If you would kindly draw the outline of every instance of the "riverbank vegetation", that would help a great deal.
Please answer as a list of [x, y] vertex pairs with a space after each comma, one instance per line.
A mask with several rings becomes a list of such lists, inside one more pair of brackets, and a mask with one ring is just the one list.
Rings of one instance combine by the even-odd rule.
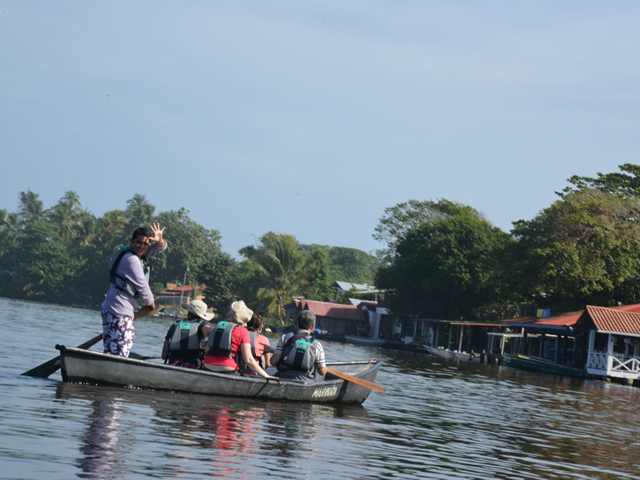
[[135, 194], [123, 209], [114, 209], [97, 218], [83, 207], [77, 194], [70, 190], [51, 208], [45, 209], [36, 192], [22, 191], [16, 213], [0, 208], [0, 296], [69, 304], [99, 305], [108, 286], [107, 262], [111, 255], [135, 228], [156, 221], [165, 226], [171, 252], [152, 260], [152, 290], [157, 294], [169, 283], [206, 286], [206, 301], [220, 312], [234, 299], [242, 298], [257, 311], [282, 320], [285, 306], [295, 295], [322, 301], [334, 295], [329, 285], [337, 280], [359, 283], [373, 283], [385, 290], [389, 308], [398, 315], [409, 314], [432, 318], [492, 321], [518, 316], [518, 304], [527, 302], [556, 311], [581, 309], [587, 304], [607, 306], [640, 302], [640, 165], [624, 164], [618, 172], [589, 177], [572, 176], [556, 201], [532, 219], [515, 221], [509, 233], [494, 226], [475, 208], [448, 200], [409, 200], [386, 209], [372, 235], [383, 245], [375, 255], [343, 246], [301, 245], [292, 234], [268, 232], [240, 251], [240, 261], [220, 249], [220, 232], [205, 227], [192, 220], [184, 208], [158, 213], [143, 195]]
[[239, 253], [244, 257], [239, 261], [221, 250], [219, 231], [205, 227], [192, 220], [184, 208], [156, 214], [155, 209], [142, 195], [136, 194], [127, 202], [126, 208], [109, 211], [99, 218], [83, 207], [77, 194], [70, 190], [51, 208], [45, 209], [36, 192], [26, 191], [21, 193], [17, 213], [0, 208], [0, 274], [4, 280], [0, 285], [0, 296], [57, 303], [93, 306], [100, 304], [109, 285], [107, 263], [112, 254], [120, 245], [128, 243], [128, 237], [135, 228], [157, 221], [166, 228], [165, 234], [170, 244], [169, 254], [156, 257], [152, 260], [151, 290], [156, 294], [164, 290], [167, 283], [182, 285], [206, 285], [206, 302], [219, 311], [224, 311], [232, 300], [242, 298], [257, 311], [282, 319], [284, 304], [290, 302], [292, 294], [322, 301], [334, 293], [329, 287], [338, 274], [341, 280], [357, 282], [373, 282], [378, 258], [356, 249], [299, 244], [292, 235], [269, 232], [260, 238], [257, 245], [244, 247]]
[[569, 186], [558, 193], [559, 199], [532, 219], [515, 221], [509, 235], [494, 227], [478, 212], [471, 207], [447, 201], [410, 201], [387, 209], [374, 233], [387, 247], [381, 252], [387, 262], [377, 272], [376, 287], [386, 289], [393, 311], [434, 318], [488, 321], [517, 317], [519, 303], [528, 302], [557, 312], [583, 309], [586, 304], [607, 306], [640, 303], [640, 165], [620, 165], [621, 173], [599, 174], [596, 178], [574, 176], [569, 179]]

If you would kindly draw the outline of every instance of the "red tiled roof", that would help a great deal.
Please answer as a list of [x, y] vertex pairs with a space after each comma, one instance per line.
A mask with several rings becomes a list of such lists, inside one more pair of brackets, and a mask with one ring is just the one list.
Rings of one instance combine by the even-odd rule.
[[575, 325], [582, 314], [582, 311], [581, 313], [569, 315], [550, 318], [526, 317], [517, 318], [515, 319], [503, 320], [502, 323], [518, 323], [534, 325], [561, 326], [571, 326]]
[[615, 307], [610, 307], [611, 309], [632, 313], [640, 313], [640, 304], [633, 304], [631, 305], [627, 305]]
[[355, 306], [308, 300], [301, 300], [301, 305], [302, 309], [307, 309], [314, 313], [315, 315], [320, 316], [352, 320], [361, 321], [365, 320], [364, 314], [361, 309]]
[[630, 306], [607, 308], [608, 307], [587, 306], [587, 312], [598, 331], [616, 333], [635, 335], [640, 335], [640, 314], [632, 310], [640, 310], [640, 305], [628, 305]]

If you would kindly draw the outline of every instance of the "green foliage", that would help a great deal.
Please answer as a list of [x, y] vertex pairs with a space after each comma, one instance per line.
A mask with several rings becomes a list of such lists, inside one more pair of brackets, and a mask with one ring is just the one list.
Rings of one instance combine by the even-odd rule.
[[437, 222], [443, 219], [451, 218], [461, 215], [468, 215], [484, 221], [484, 216], [471, 207], [444, 199], [436, 201], [420, 201], [412, 199], [385, 209], [384, 214], [375, 228], [374, 239], [386, 245], [386, 247], [378, 251], [378, 257], [384, 261], [391, 261], [398, 245], [410, 231], [423, 225]]
[[604, 174], [598, 172], [597, 177], [573, 176], [567, 180], [573, 185], [565, 188], [559, 195], [564, 196], [572, 192], [588, 189], [596, 189], [606, 193], [618, 195], [625, 197], [640, 197], [640, 165], [628, 164], [624, 164], [619, 166], [622, 173], [617, 172]]
[[298, 242], [292, 235], [269, 232], [259, 239], [259, 246], [247, 246], [240, 250], [240, 254], [244, 256], [249, 265], [245, 268], [245, 272], [251, 272], [257, 276], [249, 280], [252, 284], [261, 285], [248, 301], [256, 310], [255, 305], [261, 306], [263, 310], [278, 317], [282, 324], [284, 315], [284, 305], [290, 301], [291, 297], [303, 291], [306, 286], [305, 268], [307, 264], [307, 258], [301, 250]]
[[127, 201], [127, 207], [125, 212], [126, 220], [126, 224], [125, 228], [128, 235], [138, 227], [150, 225], [153, 222], [155, 207], [149, 203], [144, 195], [136, 194]]
[[0, 285], [0, 295], [35, 300], [48, 300], [52, 297], [61, 293], [65, 285], [65, 281], [74, 271], [75, 263], [70, 257], [60, 237], [53, 226], [30, 218], [28, 224], [19, 233], [15, 241], [10, 244], [0, 257], [0, 272], [5, 280]]
[[222, 312], [227, 306], [231, 298], [231, 292], [236, 278], [234, 272], [236, 265], [234, 260], [227, 254], [221, 251], [220, 244], [220, 234], [215, 230], [209, 230], [190, 219], [188, 210], [182, 209], [161, 213], [158, 217], [158, 222], [165, 227], [165, 235], [169, 244], [170, 254], [157, 256], [153, 259], [152, 270], [154, 278], [163, 279], [164, 283], [169, 282], [182, 284], [185, 279], [185, 271], [187, 284], [204, 284], [208, 287], [205, 292], [207, 303]]
[[39, 195], [28, 190], [20, 193], [20, 204], [18, 210], [18, 218], [22, 224], [27, 224], [32, 222], [39, 221], [43, 218], [44, 214], [42, 201], [39, 200]]
[[599, 189], [583, 186], [580, 190], [569, 192], [531, 221], [514, 222], [513, 233], [518, 240], [515, 268], [527, 282], [518, 284], [520, 292], [534, 300], [552, 307], [564, 309], [583, 308], [585, 304], [605, 305], [634, 303], [638, 301], [640, 262], [640, 231], [638, 223], [640, 216], [640, 203], [639, 199], [613, 195]]
[[410, 200], [385, 209], [373, 236], [385, 245], [377, 257], [353, 248], [298, 244], [294, 236], [270, 232], [262, 236], [255, 246], [247, 246], [239, 252], [245, 259], [238, 264], [220, 248], [220, 234], [192, 221], [184, 208], [155, 215], [155, 208], [143, 195], [135, 194], [123, 209], [108, 210], [100, 219], [83, 209], [77, 194], [70, 190], [51, 208], [45, 211], [38, 195], [28, 190], [21, 193], [17, 212], [0, 211], [0, 296], [68, 303], [99, 305], [108, 286], [107, 261], [117, 247], [128, 242], [132, 229], [158, 221], [163, 225], [170, 250], [152, 260], [152, 280], [156, 290], [168, 282], [207, 285], [207, 303], [222, 312], [233, 299], [243, 298], [254, 310], [282, 321], [284, 305], [296, 296], [322, 300], [334, 293], [328, 286], [336, 280], [358, 283], [372, 283], [384, 290], [394, 314], [417, 314], [425, 317], [490, 321], [516, 317], [516, 303], [529, 300], [556, 311], [583, 308], [585, 304], [608, 305], [639, 302], [640, 273], [640, 204], [640, 165], [623, 164], [619, 173], [599, 174], [595, 177], [571, 177], [559, 200], [530, 221], [517, 221], [510, 235], [490, 225], [478, 211], [468, 206], [442, 199], [435, 201]]
[[[5, 280], [0, 286], [0, 295], [12, 297], [56, 302], [95, 305], [101, 303], [109, 284], [107, 261], [119, 245], [126, 244], [131, 233], [145, 219], [151, 221], [155, 208], [147, 202], [144, 196], [136, 195], [128, 202], [127, 210], [111, 210], [99, 219], [81, 208], [80, 199], [74, 191], [68, 191], [52, 209], [44, 211], [36, 193], [22, 192], [18, 214], [0, 210], [0, 272]], [[159, 214], [159, 221], [163, 224], [170, 246], [170, 254], [158, 256], [152, 260], [152, 280], [156, 289], [168, 282], [182, 283], [186, 267], [190, 268], [189, 282], [207, 284], [207, 302], [218, 309], [226, 307], [232, 297], [237, 275], [236, 262], [220, 249], [220, 234], [214, 230], [207, 230], [190, 219], [185, 209]]]
[[376, 286], [386, 290], [392, 311], [398, 315], [415, 314], [429, 318], [477, 320], [481, 318], [476, 312], [478, 307], [509, 300], [509, 291], [503, 280], [505, 251], [512, 240], [509, 235], [494, 227], [470, 209], [460, 208], [458, 214], [433, 217], [406, 230], [396, 245], [394, 257], [389, 265], [381, 267], [376, 278]]
[[332, 297], [334, 292], [330, 287], [331, 282], [329, 262], [329, 256], [325, 250], [320, 248], [316, 248], [310, 254], [306, 271], [306, 280], [305, 297], [312, 300], [317, 300], [324, 301], [328, 298]]
[[335, 247], [311, 244], [313, 245], [301, 245], [302, 250], [310, 254], [315, 250], [322, 249], [328, 253], [328, 266], [329, 264], [328, 286], [335, 281], [368, 284], [373, 283], [375, 275], [380, 263], [378, 258], [363, 251], [358, 249], [343, 247]]

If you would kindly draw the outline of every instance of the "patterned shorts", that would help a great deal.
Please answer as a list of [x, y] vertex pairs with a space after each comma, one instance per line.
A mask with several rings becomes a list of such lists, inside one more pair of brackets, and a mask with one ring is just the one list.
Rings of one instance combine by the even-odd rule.
[[133, 317], [127, 316], [118, 317], [106, 311], [102, 311], [103, 339], [104, 349], [104, 353], [109, 353], [125, 357], [128, 357], [134, 341], [135, 337], [133, 322]]

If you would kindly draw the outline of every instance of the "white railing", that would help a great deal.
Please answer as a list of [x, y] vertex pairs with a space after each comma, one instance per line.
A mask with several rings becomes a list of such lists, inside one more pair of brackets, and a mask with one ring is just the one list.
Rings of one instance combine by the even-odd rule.
[[608, 356], [606, 352], [590, 352], [588, 357], [587, 364], [587, 368], [596, 370], [600, 370], [607, 371], [608, 360]]
[[593, 370], [598, 370], [608, 372], [620, 372], [625, 373], [640, 374], [640, 358], [636, 357], [626, 357], [621, 354], [612, 354], [610, 355], [605, 352], [590, 352], [587, 361], [587, 368]]
[[621, 359], [613, 356], [612, 361], [612, 371], [624, 372], [629, 373], [640, 374], [640, 359], [636, 357], [626, 357], [628, 360], [624, 360], [625, 356]]

